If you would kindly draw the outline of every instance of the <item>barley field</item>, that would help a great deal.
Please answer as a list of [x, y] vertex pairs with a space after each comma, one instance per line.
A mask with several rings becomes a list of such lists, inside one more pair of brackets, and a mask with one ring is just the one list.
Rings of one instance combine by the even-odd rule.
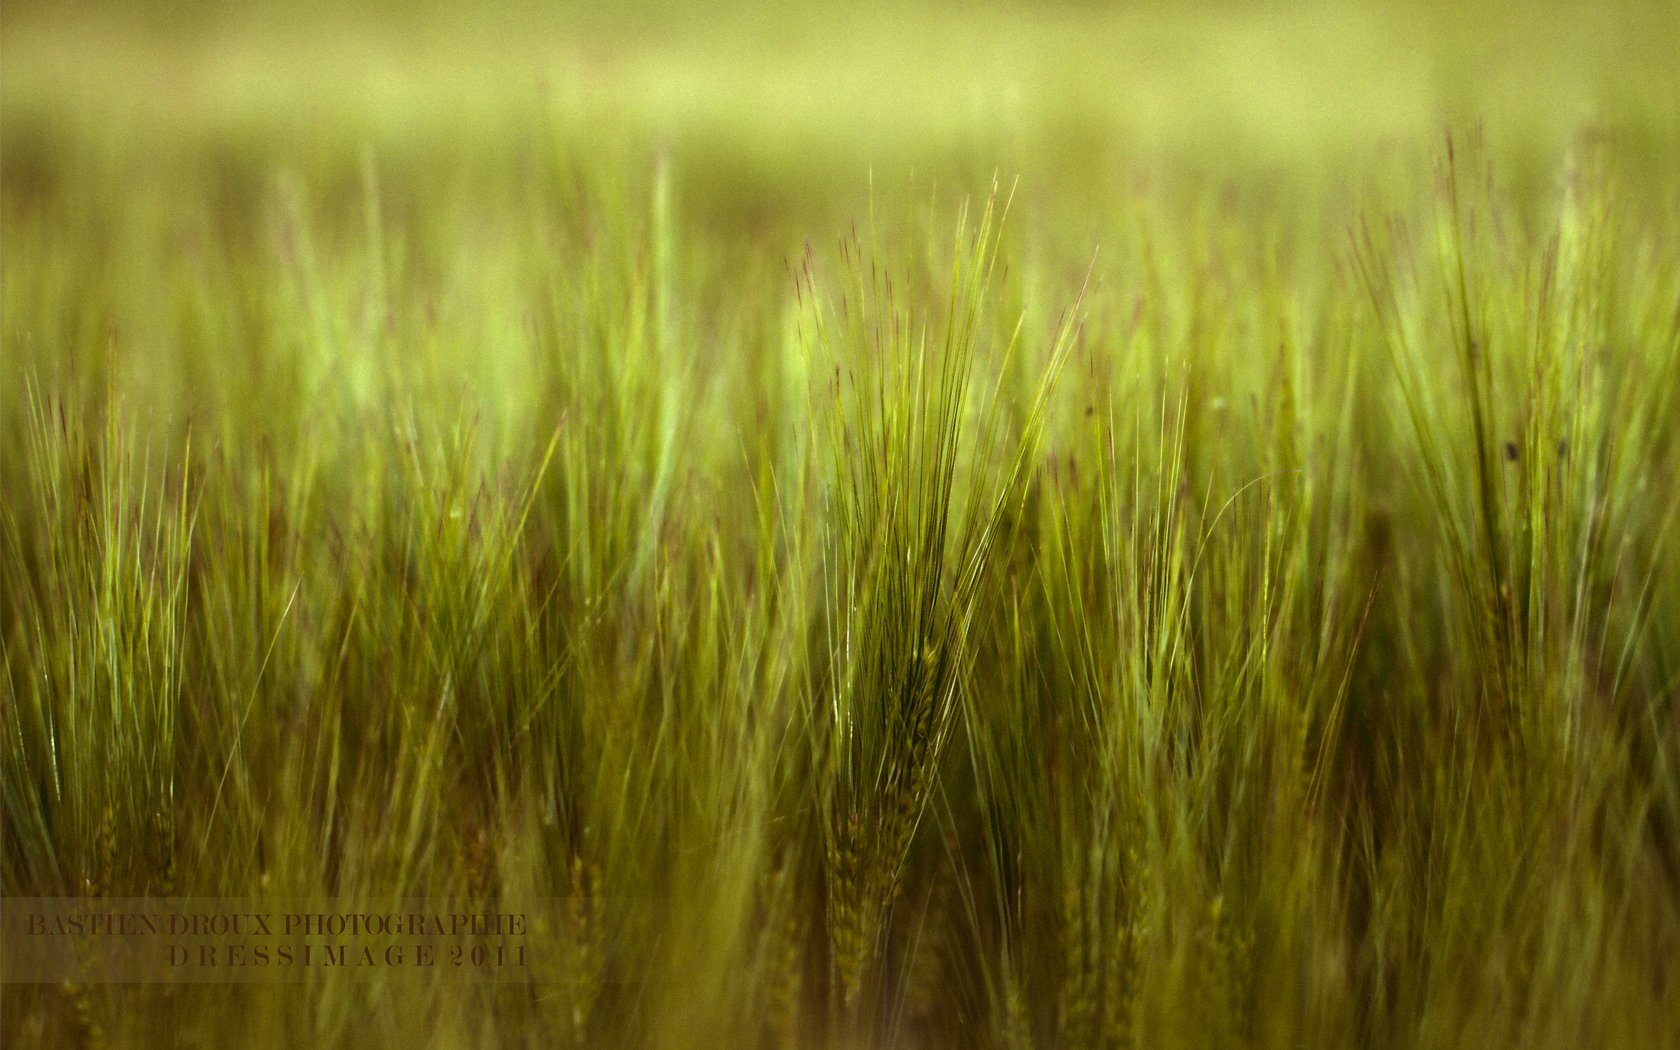
[[397, 899], [530, 917], [529, 956], [489, 973], [328, 965], [188, 982], [51, 977], [0, 959], [0, 1041], [9, 1047], [1543, 1048], [1680, 1046], [1680, 63], [1680, 6], [1666, 0], [1480, 2], [792, 3], [175, 3], [8, 2], [0, 32], [0, 891], [14, 916], [39, 899], [304, 901], [337, 910]]

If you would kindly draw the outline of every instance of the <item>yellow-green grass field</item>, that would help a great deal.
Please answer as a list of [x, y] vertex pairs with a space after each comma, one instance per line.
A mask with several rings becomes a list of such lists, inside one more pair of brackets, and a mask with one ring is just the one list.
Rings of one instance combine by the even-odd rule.
[[327, 966], [182, 984], [44, 978], [17, 955], [0, 963], [0, 1042], [8, 1046], [862, 1048], [1650, 1048], [1680, 1044], [1680, 71], [1680, 6], [1668, 0], [1556, 2], [699, 3], [155, 3], [6, 3], [0, 32], [0, 890], [14, 916], [40, 898], [304, 901], [338, 909], [397, 899], [532, 916], [528, 962], [490, 975]]

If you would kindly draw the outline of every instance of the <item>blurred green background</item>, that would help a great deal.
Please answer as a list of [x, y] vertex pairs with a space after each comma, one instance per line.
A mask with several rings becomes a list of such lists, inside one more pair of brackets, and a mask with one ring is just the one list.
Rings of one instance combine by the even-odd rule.
[[1665, 0], [1515, 3], [1146, 2], [1132, 3], [610, 3], [289, 3], [8, 3], [3, 17], [4, 173], [13, 206], [63, 186], [76, 170], [121, 155], [127, 180], [210, 172], [229, 194], [281, 163], [353, 177], [363, 148], [425, 180], [494, 176], [560, 154], [590, 163], [603, 154], [643, 160], [664, 150], [689, 198], [729, 222], [837, 204], [854, 211], [870, 178], [894, 188], [916, 174], [1021, 177], [1025, 186], [1110, 195], [1115, 178], [1144, 162], [1219, 176], [1347, 178], [1351, 162], [1438, 143], [1443, 127], [1483, 124], [1516, 178], [1528, 158], [1543, 167], [1584, 125], [1614, 131], [1631, 154], [1657, 162], [1680, 128], [1680, 6]]

